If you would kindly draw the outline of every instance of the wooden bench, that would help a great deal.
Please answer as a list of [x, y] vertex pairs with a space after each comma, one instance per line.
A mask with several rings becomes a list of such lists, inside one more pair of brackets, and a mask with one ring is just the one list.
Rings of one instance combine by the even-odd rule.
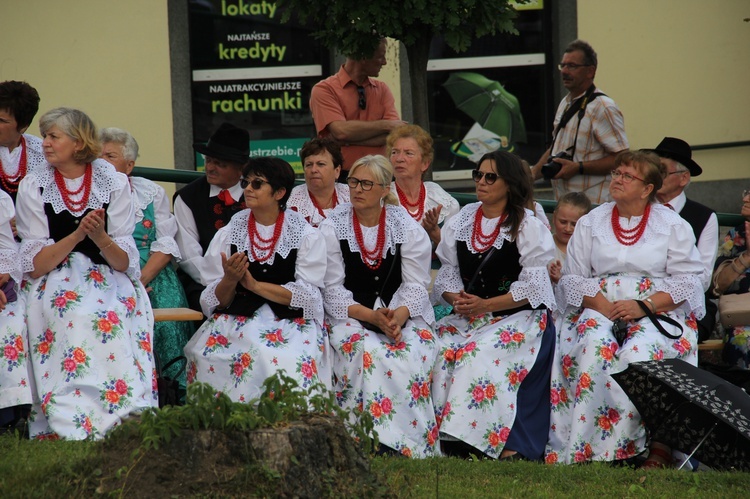
[[201, 312], [188, 308], [162, 308], [158, 309], [153, 309], [154, 317], [154, 322], [169, 321], [197, 321], [203, 319], [203, 315]]
[[709, 339], [704, 342], [699, 344], [698, 347], [699, 351], [715, 351], [723, 349], [724, 343], [722, 339]]

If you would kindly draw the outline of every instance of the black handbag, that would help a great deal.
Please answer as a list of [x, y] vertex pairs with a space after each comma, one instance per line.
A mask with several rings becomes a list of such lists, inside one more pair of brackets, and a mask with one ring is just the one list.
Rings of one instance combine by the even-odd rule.
[[[663, 335], [668, 338], [675, 340], [680, 338], [683, 333], [683, 327], [676, 321], [667, 315], [659, 314], [654, 314], [652, 310], [641, 300], [635, 300], [638, 305], [659, 331]], [[619, 319], [613, 323], [612, 330], [614, 336], [620, 346], [624, 344], [627, 339], [628, 325], [625, 321]], [[676, 327], [680, 330], [680, 334], [676, 335], [669, 334], [661, 324], [659, 320]], [[635, 321], [643, 319], [641, 318]]]
[[[163, 367], [159, 367], [158, 357], [156, 357], [157, 363], [157, 377], [158, 399], [160, 408], [170, 405], [183, 405], [184, 393], [180, 388], [177, 378], [185, 371], [187, 364], [187, 360], [185, 356], [178, 356], [171, 360]], [[172, 378], [164, 375], [165, 371], [174, 364], [181, 361], [185, 362], [176, 376]]]

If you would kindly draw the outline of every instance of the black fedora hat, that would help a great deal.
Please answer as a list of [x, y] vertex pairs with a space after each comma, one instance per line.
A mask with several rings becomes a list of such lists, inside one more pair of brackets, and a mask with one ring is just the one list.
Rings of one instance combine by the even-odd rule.
[[195, 151], [210, 157], [234, 162], [243, 164], [247, 162], [249, 158], [249, 132], [226, 122], [221, 124], [217, 130], [212, 134], [207, 143], [194, 143], [193, 147]]
[[651, 151], [662, 157], [672, 159], [680, 163], [687, 168], [692, 176], [699, 176], [702, 172], [702, 168], [696, 162], [692, 160], [692, 150], [688, 143], [680, 139], [672, 137], [665, 137], [655, 149], [646, 149], [646, 151]]

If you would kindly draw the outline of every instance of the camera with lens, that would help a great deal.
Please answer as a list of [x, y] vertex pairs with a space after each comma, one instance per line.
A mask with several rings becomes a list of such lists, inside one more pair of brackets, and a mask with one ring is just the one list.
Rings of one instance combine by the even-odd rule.
[[553, 156], [549, 157], [547, 162], [541, 167], [541, 171], [544, 179], [549, 180], [553, 179], [560, 171], [563, 166], [559, 163], [552, 160], [556, 159], [573, 160], [572, 156], [565, 151], [561, 151]]
[[611, 330], [616, 340], [621, 347], [627, 338], [627, 335], [629, 327], [627, 322], [621, 319], [617, 319], [613, 324]]

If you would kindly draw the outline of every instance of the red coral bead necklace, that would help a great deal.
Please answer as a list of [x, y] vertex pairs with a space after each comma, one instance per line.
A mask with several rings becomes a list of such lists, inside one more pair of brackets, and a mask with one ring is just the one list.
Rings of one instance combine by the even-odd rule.
[[[251, 212], [248, 218], [248, 232], [250, 243], [250, 250], [254, 261], [259, 262], [264, 262], [270, 259], [280, 238], [285, 217], [285, 213], [282, 209], [279, 213], [276, 220], [273, 234], [271, 238], [265, 239], [258, 233], [254, 214]], [[265, 257], [259, 257], [257, 251], [268, 251]]]
[[[313, 205], [317, 210], [321, 216], [321, 217], [326, 218], [323, 209], [319, 205], [313, 194], [309, 192], [309, 195]], [[335, 187], [333, 193], [330, 204], [331, 209], [336, 207], [338, 203], [337, 193]]]
[[27, 151], [25, 138], [21, 135], [20, 143], [21, 151], [19, 160], [18, 169], [16, 176], [11, 178], [5, 171], [1, 160], [0, 163], [0, 182], [4, 190], [9, 193], [16, 193], [21, 179], [23, 179], [27, 172]]
[[410, 203], [406, 195], [396, 183], [396, 188], [399, 200], [402, 206], [404, 206], [412, 217], [417, 221], [421, 221], [424, 214], [424, 204], [426, 196], [426, 190], [423, 182], [420, 187], [420, 193], [418, 199], [415, 203]]
[[618, 207], [615, 205], [612, 212], [611, 218], [611, 222], [616, 239], [622, 244], [628, 246], [634, 245], [642, 236], [645, 231], [651, 210], [651, 205], [647, 204], [640, 222], [634, 227], [630, 229], [623, 229], [619, 220], [620, 216]]
[[500, 231], [502, 225], [506, 220], [508, 216], [507, 212], [503, 213], [498, 222], [494, 230], [489, 234], [485, 234], [482, 229], [483, 208], [480, 206], [475, 215], [471, 244], [475, 251], [482, 253], [489, 249], [494, 243]]
[[368, 250], [365, 245], [364, 239], [360, 223], [355, 210], [352, 210], [353, 227], [355, 235], [356, 241], [360, 249], [362, 257], [362, 261], [372, 270], [376, 270], [381, 266], [383, 257], [383, 249], [385, 245], [385, 232], [386, 210], [383, 206], [379, 219], [376, 245], [373, 250]]
[[[56, 167], [54, 170], [54, 178], [56, 185], [67, 208], [72, 212], [80, 212], [87, 206], [91, 190], [92, 180], [92, 167], [91, 163], [87, 163], [85, 167], [85, 171], [82, 185], [76, 190], [68, 190], [64, 177]], [[71, 198], [80, 194], [84, 193], [79, 201], [75, 201]]]

